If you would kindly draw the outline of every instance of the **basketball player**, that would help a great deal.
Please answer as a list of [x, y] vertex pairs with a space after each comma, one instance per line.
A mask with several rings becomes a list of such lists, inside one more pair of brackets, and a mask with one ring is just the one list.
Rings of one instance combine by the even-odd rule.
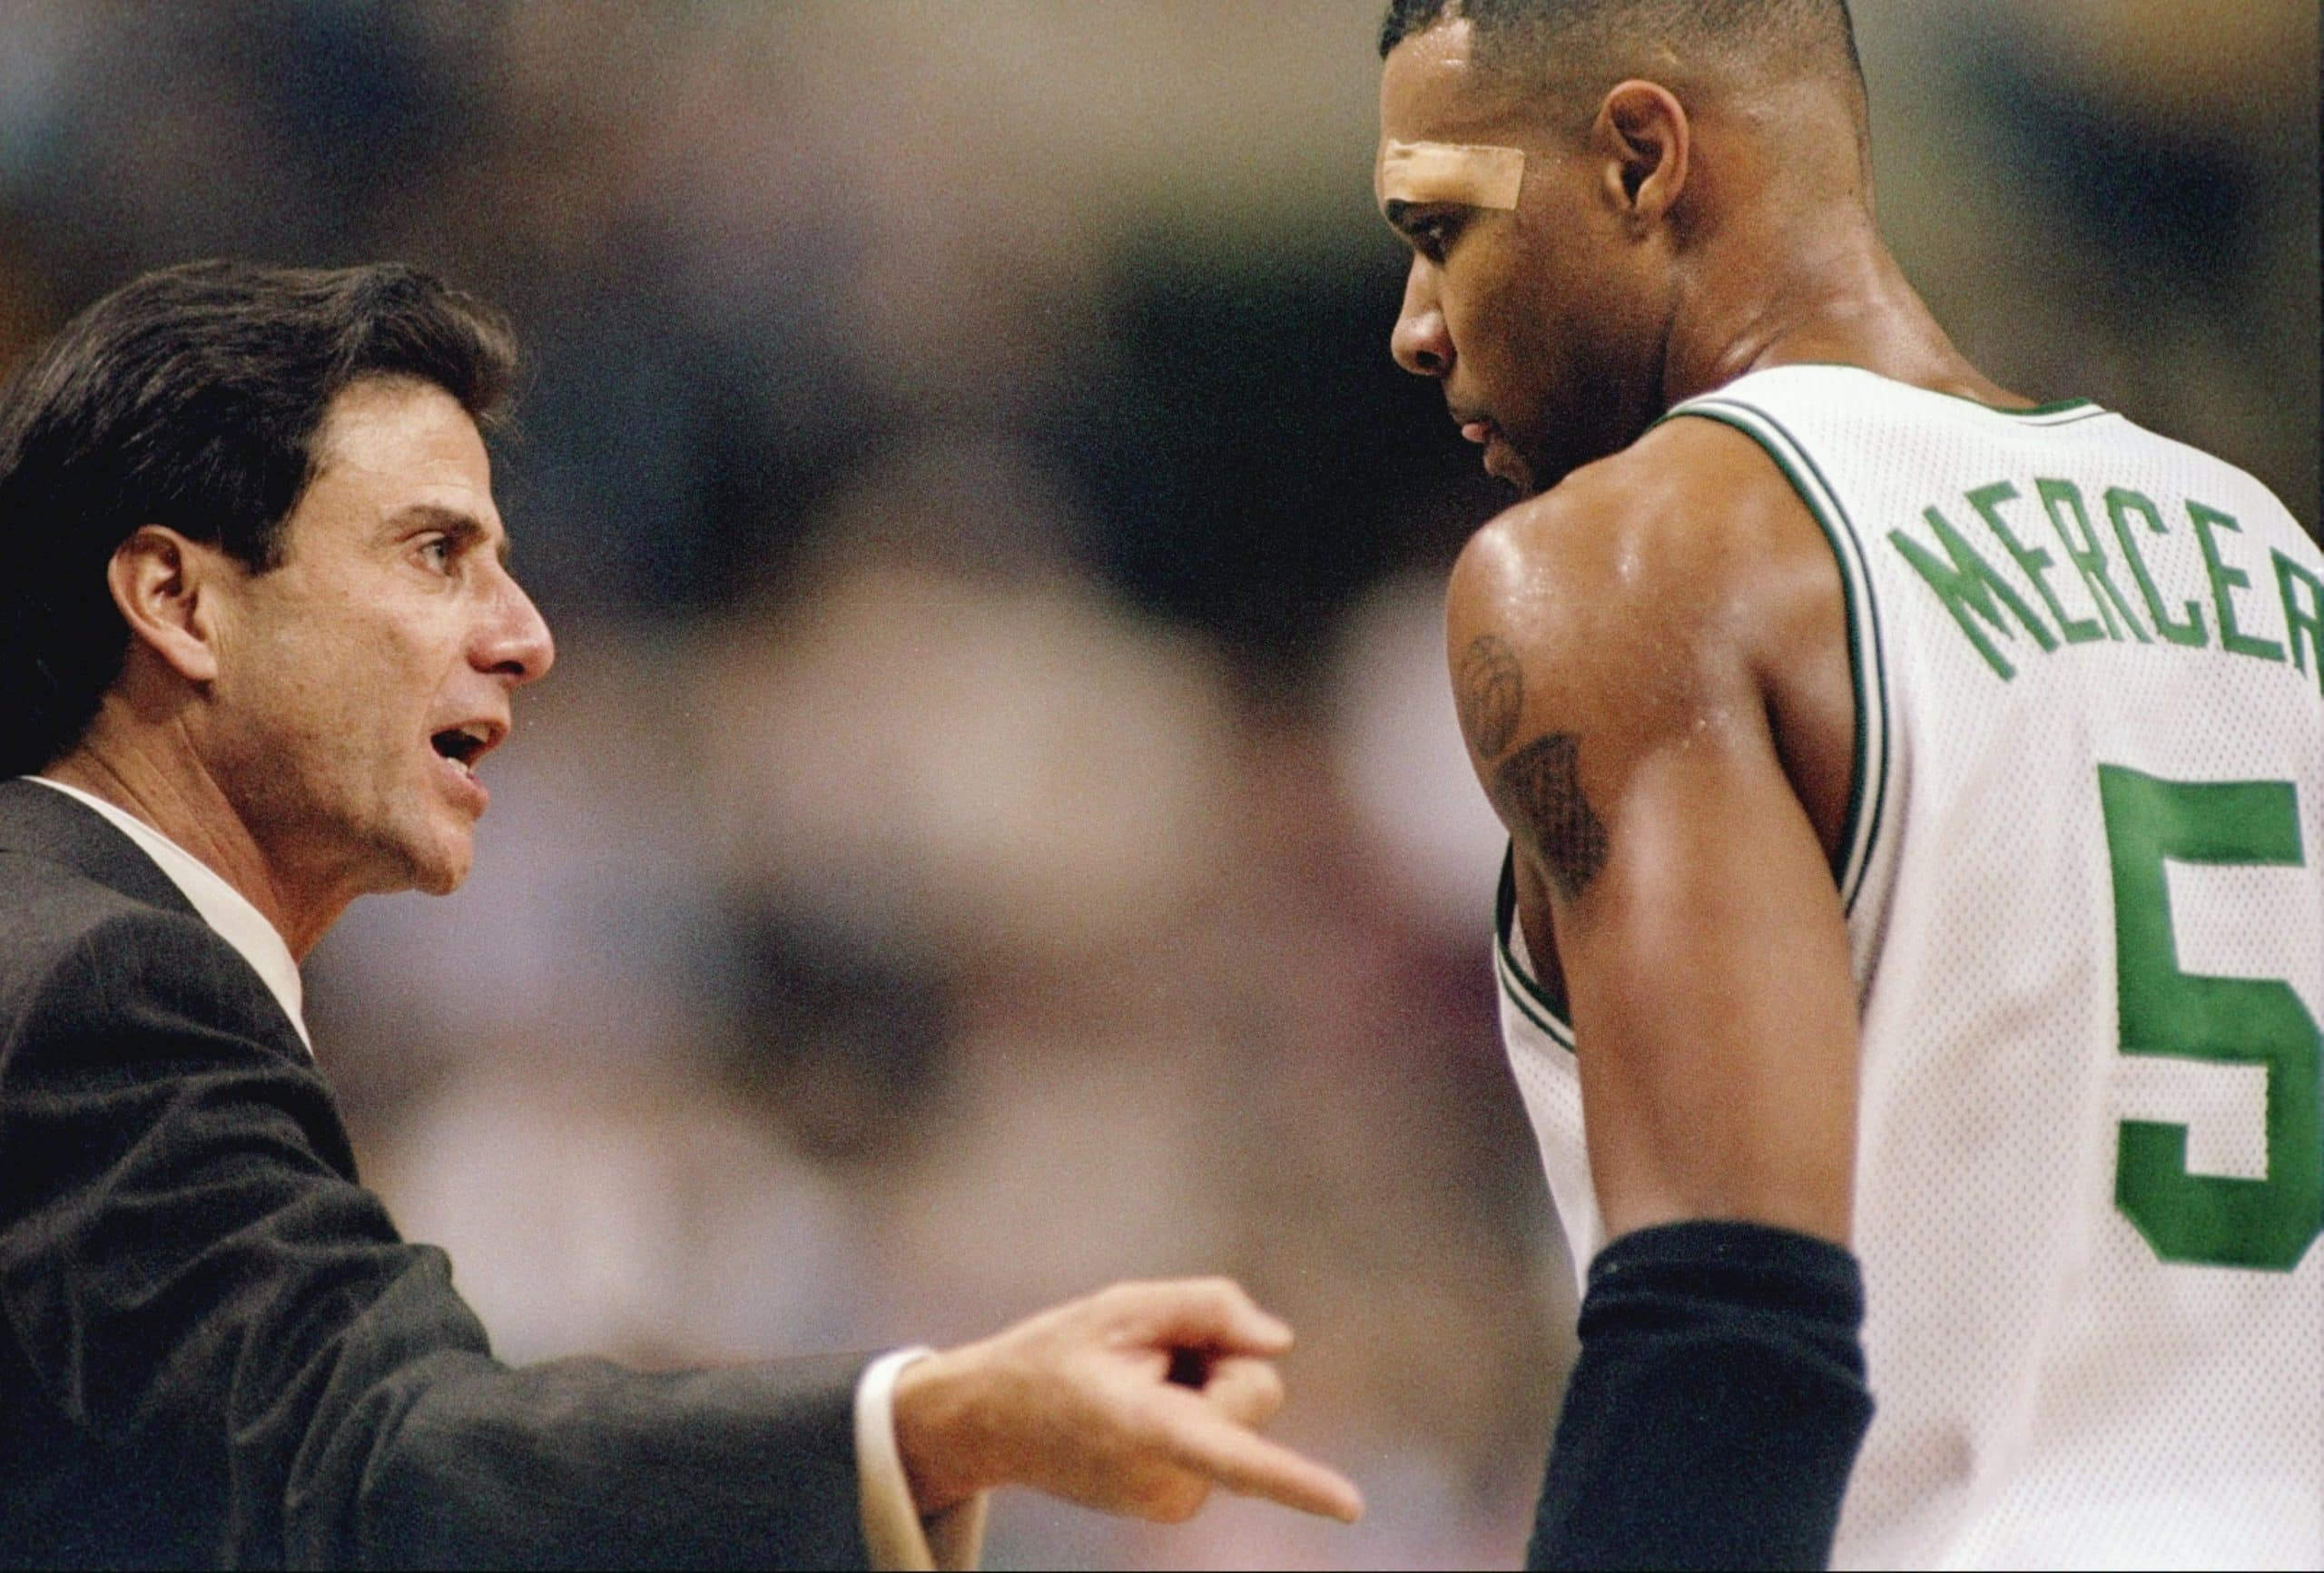
[[1470, 544], [1451, 581], [1448, 653], [1472, 763], [1512, 836], [1497, 955], [1506, 1039], [1588, 1293], [1531, 1549], [1534, 1565], [2316, 1565], [2324, 1558], [2324, 560], [2278, 501], [2246, 474], [2085, 401], [2035, 404], [1967, 364], [1908, 287], [1873, 223], [1865, 91], [1842, 0], [1395, 0], [1384, 25], [1379, 198], [1414, 255], [1392, 349], [1409, 372], [1434, 379], [1488, 469], [1530, 494]]

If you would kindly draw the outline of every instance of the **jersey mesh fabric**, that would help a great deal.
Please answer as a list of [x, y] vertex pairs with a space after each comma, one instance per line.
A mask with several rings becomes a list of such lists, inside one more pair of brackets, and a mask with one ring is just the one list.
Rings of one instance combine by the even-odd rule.
[[[1850, 1485], [1835, 1555], [1836, 1566], [2324, 1565], [2324, 1249], [2312, 1239], [2290, 1268], [2163, 1258], [2114, 1197], [2124, 1121], [2185, 1126], [2187, 1172], [2267, 1179], [2268, 1066], [2125, 1053], [2119, 1008], [2114, 870], [2099, 772], [2107, 765], [2167, 782], [2290, 782], [2260, 807], [2271, 829], [2288, 808], [2304, 862], [2162, 862], [2167, 929], [2178, 973], [2287, 982], [2310, 1032], [2324, 1016], [2324, 677], [2313, 654], [2296, 666], [2276, 561], [2324, 582], [2324, 560], [2276, 499], [2241, 471], [2088, 404], [2009, 414], [1840, 367], [1791, 367], [1756, 374], [1674, 411], [1744, 429], [1784, 468], [1830, 536], [1846, 589], [1861, 742], [1854, 849], [1842, 872], [1863, 1026], [1856, 1244], [1867, 1280], [1866, 1356], [1878, 1411]], [[1588, 1175], [1571, 1029], [1538, 994], [1505, 898], [1497, 957], [1504, 1036], [1579, 1271], [1604, 1243]], [[1943, 572], [1957, 566], [1928, 509], [2007, 586], [2055, 647], [2045, 651], [2003, 595], [1949, 602], [1891, 533]], [[2132, 499], [2122, 509], [2154, 596], [2148, 596], [2115, 528], [2108, 495], [2152, 499], [2160, 532]], [[2230, 518], [2208, 531], [2224, 575], [2211, 572], [2189, 504]], [[2156, 628], [2154, 603], [2184, 632], [2201, 615], [2202, 644], [2174, 644]], [[2276, 647], [2223, 648], [2222, 594], [2242, 639]], [[2242, 1032], [2232, 995], [2214, 1035]]]

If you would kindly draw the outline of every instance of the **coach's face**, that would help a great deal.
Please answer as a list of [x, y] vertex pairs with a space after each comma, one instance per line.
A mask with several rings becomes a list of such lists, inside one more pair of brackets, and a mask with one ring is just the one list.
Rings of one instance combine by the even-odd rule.
[[555, 654], [544, 620], [506, 567], [507, 536], [492, 498], [487, 455], [476, 425], [448, 393], [414, 379], [365, 379], [335, 399], [318, 435], [319, 468], [288, 522], [283, 562], [271, 572], [232, 577], [222, 587], [206, 755], [279, 880], [335, 897], [408, 888], [447, 893], [465, 878], [487, 793], [472, 769], [510, 730], [512, 691], [547, 673]]
[[1536, 84], [1510, 71], [1481, 68], [1473, 59], [1472, 24], [1460, 21], [1431, 27], [1400, 41], [1384, 64], [1381, 106], [1383, 152], [1389, 142], [1519, 150], [1524, 173], [1514, 208], [1439, 202], [1383, 204], [1389, 220], [1414, 252], [1391, 350], [1404, 370], [1441, 380], [1452, 417], [1484, 450], [1485, 468], [1528, 492], [1551, 486], [1571, 469], [1627, 446], [1654, 417], [1658, 306], [1669, 299], [1649, 252], [1625, 226], [1602, 160], [1587, 143], [1588, 110], [1554, 110]]

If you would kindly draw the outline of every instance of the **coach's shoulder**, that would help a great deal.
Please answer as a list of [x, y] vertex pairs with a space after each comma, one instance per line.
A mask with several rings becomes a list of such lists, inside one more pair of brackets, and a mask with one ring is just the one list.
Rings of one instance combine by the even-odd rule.
[[[172, 1060], [257, 1057], [304, 1068], [279, 1006], [241, 954], [196, 915], [162, 909], [70, 874], [6, 880], [11, 898], [0, 933], [6, 957], [0, 964], [0, 1058], [13, 1085], [36, 1065], [70, 1063], [83, 1071], [107, 1065], [156, 1065]], [[0, 861], [16, 863], [16, 856], [0, 852]]]
[[1502, 663], [1541, 700], [1574, 717], [1608, 710], [1642, 721], [1666, 698], [1685, 711], [1704, 687], [1748, 680], [1805, 587], [1833, 573], [1828, 551], [1789, 482], [1748, 437], [1703, 419], [1659, 425], [1627, 450], [1576, 471], [1554, 488], [1510, 507], [1471, 538], [1455, 565], [1448, 591], [1447, 634], [1457, 683], [1466, 669]]

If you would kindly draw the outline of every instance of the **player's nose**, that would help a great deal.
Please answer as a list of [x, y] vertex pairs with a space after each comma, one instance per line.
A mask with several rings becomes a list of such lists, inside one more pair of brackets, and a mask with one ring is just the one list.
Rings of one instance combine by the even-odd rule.
[[1411, 374], [1442, 379], [1450, 374], [1453, 361], [1453, 350], [1441, 306], [1417, 262], [1408, 276], [1406, 291], [1391, 339], [1391, 353], [1398, 365]]

